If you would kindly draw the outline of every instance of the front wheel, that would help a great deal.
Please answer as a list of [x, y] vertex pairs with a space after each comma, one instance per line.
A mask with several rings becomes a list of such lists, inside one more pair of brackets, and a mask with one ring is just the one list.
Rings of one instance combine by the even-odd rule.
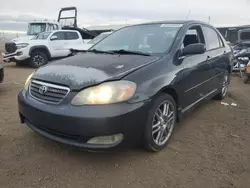
[[48, 59], [47, 55], [43, 52], [39, 51], [35, 51], [33, 52], [32, 53], [30, 59], [30, 65], [34, 68], [38, 68], [48, 63]]
[[250, 79], [248, 75], [244, 75], [243, 80], [246, 85], [250, 80]]
[[151, 109], [149, 112], [148, 119], [145, 130], [144, 137], [144, 145], [147, 150], [154, 152], [160, 151], [166, 147], [174, 129], [176, 122], [177, 112], [176, 107], [176, 103], [172, 96], [171, 96], [167, 94], [162, 94], [155, 100]]

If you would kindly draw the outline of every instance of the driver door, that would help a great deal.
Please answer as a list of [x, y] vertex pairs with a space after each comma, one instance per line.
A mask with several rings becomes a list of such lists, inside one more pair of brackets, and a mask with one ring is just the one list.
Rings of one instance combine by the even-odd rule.
[[56, 32], [50, 37], [49, 42], [50, 50], [51, 52], [51, 56], [52, 58], [63, 57], [67, 56], [69, 54], [69, 50], [67, 49], [65, 49], [65, 45], [67, 45], [67, 41], [65, 36], [65, 32], [59, 31], [57, 32]]
[[[181, 64], [182, 68], [180, 84], [180, 91], [182, 92], [183, 100], [182, 105], [183, 111], [187, 110], [193, 105], [200, 101], [200, 100], [206, 96], [209, 91], [208, 84], [209, 86], [208, 81], [210, 77], [210, 70], [211, 68], [208, 59], [208, 55], [209, 54], [206, 53], [202, 54], [192, 55], [188, 55], [184, 57], [179, 57], [179, 58], [182, 62]], [[201, 43], [205, 44], [205, 41], [202, 29], [200, 25], [194, 25], [189, 28], [183, 40], [183, 45], [182, 43], [181, 49], [182, 49], [190, 44]]]

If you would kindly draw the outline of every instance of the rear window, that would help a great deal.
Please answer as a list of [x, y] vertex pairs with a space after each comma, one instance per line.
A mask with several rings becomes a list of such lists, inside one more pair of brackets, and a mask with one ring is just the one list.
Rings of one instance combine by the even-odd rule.
[[65, 40], [65, 33], [63, 32], [57, 32], [53, 34], [53, 36], [57, 36], [57, 40]]
[[215, 30], [209, 27], [204, 26], [203, 29], [204, 34], [206, 42], [207, 48], [207, 50], [211, 50], [216, 49], [221, 47], [221, 44], [219, 40], [219, 37]]
[[74, 40], [79, 39], [79, 37], [77, 33], [75, 32], [65, 32], [66, 40]]

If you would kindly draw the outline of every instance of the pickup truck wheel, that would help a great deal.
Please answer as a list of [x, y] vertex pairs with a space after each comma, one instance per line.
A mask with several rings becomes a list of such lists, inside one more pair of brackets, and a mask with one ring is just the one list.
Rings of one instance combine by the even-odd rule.
[[48, 59], [47, 55], [43, 52], [39, 51], [35, 51], [33, 52], [32, 53], [30, 59], [30, 65], [34, 68], [38, 68], [48, 63]]

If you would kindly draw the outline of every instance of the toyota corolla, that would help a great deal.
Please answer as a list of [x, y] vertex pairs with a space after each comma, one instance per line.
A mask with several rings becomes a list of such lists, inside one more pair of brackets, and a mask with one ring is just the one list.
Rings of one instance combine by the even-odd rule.
[[167, 22], [148, 23], [125, 27], [113, 33], [93, 46], [90, 50], [78, 53], [73, 56], [39, 68], [27, 78], [24, 88], [18, 96], [19, 111], [21, 122], [27, 124], [31, 129], [48, 138], [59, 142], [88, 149], [105, 149], [128, 145], [142, 146], [151, 151], [158, 151], [165, 148], [172, 134], [177, 121], [181, 120], [184, 114], [192, 109], [202, 101], [213, 98], [222, 99], [226, 96], [230, 79], [232, 52], [224, 39], [216, 29], [210, 25], [197, 21], [173, 21]]

